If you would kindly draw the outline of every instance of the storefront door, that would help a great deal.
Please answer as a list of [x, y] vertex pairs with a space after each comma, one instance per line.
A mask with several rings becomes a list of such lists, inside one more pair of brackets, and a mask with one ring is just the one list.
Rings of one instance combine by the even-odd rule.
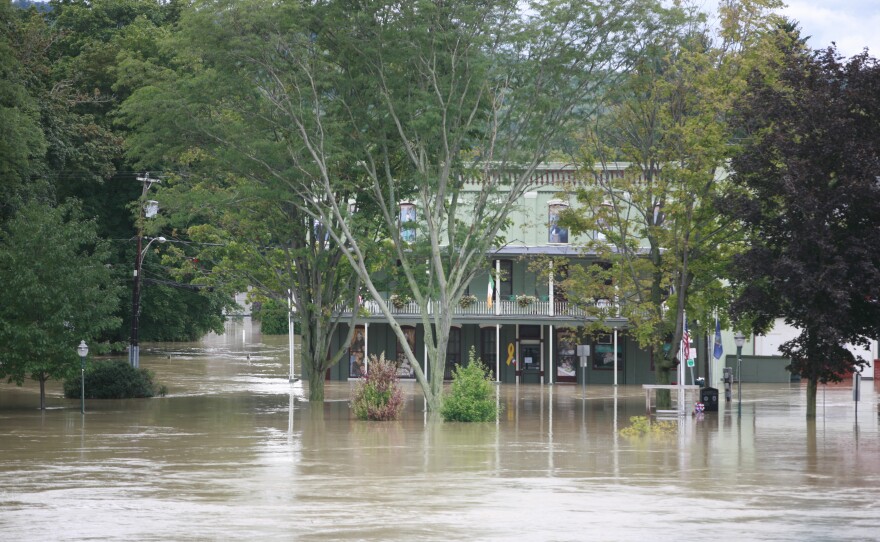
[[541, 344], [539, 340], [522, 340], [520, 344], [520, 358], [522, 365], [522, 383], [540, 383], [540, 373], [543, 365]]

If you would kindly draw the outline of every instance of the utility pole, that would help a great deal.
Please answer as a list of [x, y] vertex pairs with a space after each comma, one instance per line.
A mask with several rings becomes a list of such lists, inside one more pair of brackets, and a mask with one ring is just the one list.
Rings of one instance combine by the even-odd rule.
[[139, 368], [139, 327], [141, 270], [143, 257], [142, 245], [145, 214], [146, 195], [153, 183], [160, 183], [160, 180], [151, 178], [148, 172], [141, 176], [136, 177], [138, 181], [143, 183], [142, 193], [139, 201], [137, 223], [137, 244], [133, 276], [132, 312], [130, 337], [129, 358], [130, 365], [135, 368]]

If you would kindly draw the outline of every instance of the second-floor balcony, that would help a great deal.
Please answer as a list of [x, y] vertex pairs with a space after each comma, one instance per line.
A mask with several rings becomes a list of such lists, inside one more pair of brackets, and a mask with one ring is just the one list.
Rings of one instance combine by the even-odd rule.
[[[468, 323], [494, 323], [499, 320], [510, 320], [520, 322], [526, 320], [551, 321], [558, 320], [573, 323], [595, 319], [595, 309], [605, 309], [604, 314], [613, 319], [618, 314], [615, 305], [609, 300], [602, 299], [589, 303], [575, 303], [563, 300], [550, 300], [548, 296], [512, 295], [494, 302], [490, 305], [485, 298], [467, 299], [451, 306], [455, 320]], [[386, 297], [385, 301], [392, 315], [399, 319], [418, 319], [421, 315], [419, 304], [411, 300], [391, 299]], [[358, 317], [366, 321], [382, 321], [386, 318], [375, 300], [365, 300], [357, 310]], [[352, 307], [345, 305], [338, 305], [333, 308], [336, 313], [346, 316], [351, 315]], [[428, 315], [433, 315], [440, 305], [430, 300], [427, 306]]]

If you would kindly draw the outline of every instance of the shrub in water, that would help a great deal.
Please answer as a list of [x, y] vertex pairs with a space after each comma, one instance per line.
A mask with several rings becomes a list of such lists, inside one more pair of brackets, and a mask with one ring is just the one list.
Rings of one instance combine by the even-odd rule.
[[[97, 399], [142, 398], [156, 396], [156, 386], [152, 379], [152, 374], [147, 370], [133, 368], [127, 361], [116, 360], [114, 361], [100, 361], [95, 363], [85, 371], [85, 390], [86, 398]], [[80, 398], [81, 384], [80, 373], [64, 382], [64, 395], [68, 398]], [[164, 386], [160, 387], [164, 390]]]
[[634, 416], [630, 418], [631, 425], [624, 428], [619, 431], [622, 436], [629, 437], [638, 437], [647, 435], [660, 436], [671, 435], [677, 433], [677, 424], [667, 421], [656, 421], [652, 423], [650, 419], [644, 416]]
[[358, 419], [364, 420], [385, 421], [398, 419], [403, 406], [403, 393], [399, 386], [396, 363], [385, 360], [384, 353], [379, 357], [371, 356], [367, 375], [357, 385], [354, 390], [351, 402], [351, 408]]
[[477, 357], [472, 347], [469, 362], [465, 367], [457, 366], [453, 372], [453, 379], [449, 392], [445, 395], [441, 409], [441, 415], [445, 421], [479, 422], [495, 421], [498, 411], [495, 399], [494, 388], [487, 369]]

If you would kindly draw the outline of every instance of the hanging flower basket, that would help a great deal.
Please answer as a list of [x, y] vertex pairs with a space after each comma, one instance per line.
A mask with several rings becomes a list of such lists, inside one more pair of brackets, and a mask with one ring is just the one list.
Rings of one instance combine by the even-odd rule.
[[475, 295], [468, 294], [461, 297], [459, 301], [459, 305], [462, 309], [466, 309], [474, 305], [478, 301]]
[[412, 301], [410, 297], [405, 295], [399, 294], [391, 294], [389, 300], [393, 307], [397, 309], [401, 309], [405, 306]]
[[528, 295], [517, 295], [516, 298], [517, 304], [521, 307], [526, 307], [535, 303], [538, 299], [534, 296]]

